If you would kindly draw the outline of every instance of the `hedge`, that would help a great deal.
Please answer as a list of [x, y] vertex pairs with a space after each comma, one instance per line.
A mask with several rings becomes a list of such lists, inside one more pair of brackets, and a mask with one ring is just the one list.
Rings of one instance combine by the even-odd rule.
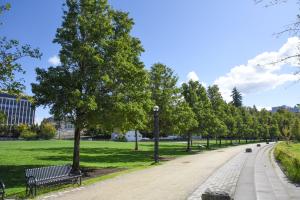
[[295, 154], [295, 153], [288, 149], [289, 145], [286, 145], [288, 144], [281, 142], [283, 143], [280, 143], [275, 147], [274, 154], [277, 161], [279, 161], [285, 173], [291, 181], [295, 182], [300, 183], [300, 157]]

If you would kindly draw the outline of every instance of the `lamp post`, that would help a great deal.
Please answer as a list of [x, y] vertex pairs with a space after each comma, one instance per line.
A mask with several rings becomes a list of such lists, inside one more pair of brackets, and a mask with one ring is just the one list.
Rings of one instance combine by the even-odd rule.
[[154, 162], [157, 163], [159, 162], [159, 154], [158, 149], [159, 151], [158, 147], [159, 143], [159, 106], [154, 106], [153, 110], [154, 112]]

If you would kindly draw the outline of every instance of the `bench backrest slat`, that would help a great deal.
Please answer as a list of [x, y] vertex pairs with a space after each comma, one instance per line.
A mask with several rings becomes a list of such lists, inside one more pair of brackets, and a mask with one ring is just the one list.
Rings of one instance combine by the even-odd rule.
[[53, 166], [37, 168], [30, 169], [26, 169], [25, 172], [25, 176], [28, 177], [32, 176], [36, 178], [37, 180], [37, 181], [49, 179], [54, 178], [67, 176], [70, 174], [71, 170], [72, 169], [70, 165], [65, 165], [63, 166]]

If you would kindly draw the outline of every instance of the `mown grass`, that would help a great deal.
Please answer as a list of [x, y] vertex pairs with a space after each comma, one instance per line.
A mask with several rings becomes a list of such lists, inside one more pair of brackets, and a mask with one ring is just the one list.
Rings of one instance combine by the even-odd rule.
[[284, 171], [290, 180], [297, 183], [300, 183], [300, 143], [285, 144], [287, 143], [283, 142], [282, 142], [276, 145], [274, 152], [275, 158], [279, 161]]
[[[0, 177], [5, 183], [7, 187], [6, 191], [8, 196], [24, 196], [25, 186], [24, 169], [31, 168], [54, 165], [70, 164], [72, 161], [73, 145], [73, 141], [53, 140], [49, 141], [0, 141]], [[134, 151], [134, 143], [103, 141], [81, 141], [81, 167], [98, 168], [118, 168], [127, 169], [130, 171], [151, 166], [153, 163], [153, 142], [139, 142], [139, 151]], [[197, 146], [200, 144], [206, 144], [206, 141], [195, 141], [192, 152], [185, 152], [186, 142], [160, 142], [160, 156], [167, 158], [171, 158], [196, 153], [200, 151]], [[98, 177], [91, 180], [87, 180], [82, 184], [86, 184], [101, 180], [115, 176], [113, 173], [102, 177]], [[212, 140], [211, 142], [211, 149], [220, 148]], [[223, 142], [222, 147], [228, 146], [231, 144]], [[121, 173], [117, 171], [116, 175]]]

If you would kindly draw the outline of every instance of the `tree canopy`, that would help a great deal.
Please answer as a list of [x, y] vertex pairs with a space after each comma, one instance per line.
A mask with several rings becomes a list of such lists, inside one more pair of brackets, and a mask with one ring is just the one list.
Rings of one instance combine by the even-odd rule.
[[232, 104], [236, 107], [241, 107], [242, 105], [242, 96], [241, 94], [235, 86], [232, 91], [231, 98], [232, 96]]
[[[9, 39], [4, 36], [0, 36], [0, 91], [4, 91], [14, 95], [21, 95], [21, 93], [25, 88], [24, 83], [24, 79], [21, 78], [19, 79], [16, 78], [16, 74], [20, 73], [24, 75], [25, 71], [19, 61], [25, 57], [31, 58], [35, 58], [39, 59], [42, 55], [38, 49], [33, 49], [30, 45], [26, 44], [27, 45], [21, 45], [19, 41], [15, 39]], [[9, 10], [11, 6], [8, 3], [4, 5], [0, 5], [0, 17], [4, 12]], [[4, 24], [0, 23], [0, 28]]]
[[115, 10], [111, 8], [106, 0], [66, 0], [62, 25], [57, 30], [55, 38], [53, 42], [60, 45], [61, 49], [59, 54], [61, 65], [54, 67], [52, 66], [47, 69], [37, 68], [37, 83], [32, 84], [32, 90], [35, 95], [35, 99], [38, 105], [46, 105], [50, 107], [52, 113], [58, 118], [68, 117], [75, 124], [75, 133], [73, 163], [73, 171], [79, 171], [79, 148], [80, 134], [83, 129], [91, 126], [99, 125], [111, 130], [115, 127], [121, 128], [139, 128], [143, 126], [148, 103], [147, 81], [149, 80], [143, 64], [140, 60], [140, 55], [143, 51], [141, 43], [139, 39], [131, 36], [130, 32], [134, 24], [133, 20], [129, 17], [127, 13]]

